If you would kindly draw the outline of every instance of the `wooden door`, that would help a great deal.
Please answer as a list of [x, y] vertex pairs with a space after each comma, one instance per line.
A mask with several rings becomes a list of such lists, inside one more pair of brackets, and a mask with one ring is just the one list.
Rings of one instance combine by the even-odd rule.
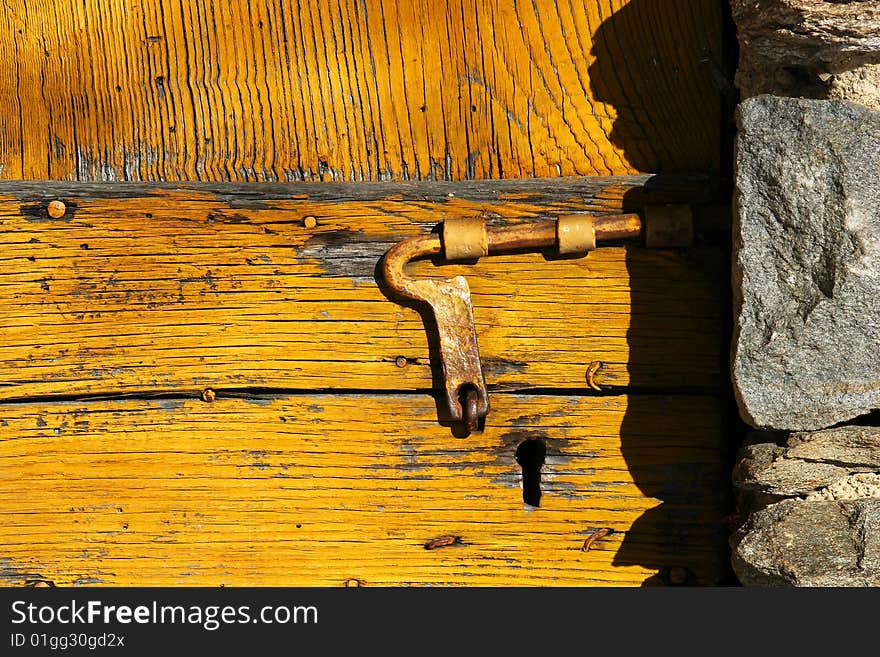
[[[376, 266], [388, 247], [451, 216], [483, 215], [493, 222], [527, 221], [564, 212], [640, 210], [646, 202], [689, 202], [701, 217], [717, 202], [722, 172], [722, 3], [712, 0], [442, 1], [286, 2], [8, 2], [2, 11], [0, 95], [0, 234], [6, 266], [0, 272], [0, 518], [0, 582], [5, 584], [206, 585], [627, 585], [670, 582], [717, 584], [726, 574], [727, 475], [724, 462], [726, 248], [703, 235], [693, 250], [606, 247], [576, 261], [521, 254], [483, 259], [475, 266], [417, 266], [426, 275], [462, 273], [470, 282], [483, 363], [493, 407], [484, 431], [458, 438], [438, 405], [436, 355], [418, 309], [390, 299]], [[603, 527], [612, 531], [585, 551], [584, 540]], [[585, 373], [595, 362], [600, 389], [588, 387]]]

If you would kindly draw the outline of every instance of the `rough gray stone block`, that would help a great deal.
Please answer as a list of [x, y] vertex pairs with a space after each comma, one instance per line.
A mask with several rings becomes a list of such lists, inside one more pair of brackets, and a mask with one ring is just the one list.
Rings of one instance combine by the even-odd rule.
[[734, 474], [734, 484], [739, 495], [740, 512], [758, 508], [731, 539], [733, 567], [742, 584], [756, 586], [880, 586], [880, 427], [847, 426], [820, 431], [790, 434], [782, 444], [753, 441], [769, 437], [765, 434], [752, 434], [748, 444], [742, 448]]
[[732, 564], [741, 583], [747, 586], [820, 586], [859, 587], [880, 585], [880, 499], [849, 501], [807, 501], [799, 499], [789, 499], [772, 505], [751, 516], [748, 522], [730, 539], [733, 550]]
[[880, 4], [874, 0], [831, 1], [827, 0], [730, 0], [740, 45], [740, 60], [735, 80], [744, 98], [764, 93], [785, 96], [846, 99], [880, 110], [880, 43]]
[[742, 417], [755, 427], [794, 430], [821, 429], [880, 407], [880, 112], [843, 102], [757, 96], [739, 105], [734, 206], [734, 273], [735, 329], [731, 370]]
[[[841, 499], [848, 486], [862, 487], [851, 495], [880, 498], [880, 487], [871, 488], [870, 485], [880, 471], [880, 427], [849, 426], [813, 432], [791, 434], [784, 445], [769, 443], [755, 443], [742, 448], [734, 472], [734, 484], [737, 489], [778, 497], [797, 497], [814, 495], [818, 498]], [[837, 486], [830, 493], [825, 490]]]

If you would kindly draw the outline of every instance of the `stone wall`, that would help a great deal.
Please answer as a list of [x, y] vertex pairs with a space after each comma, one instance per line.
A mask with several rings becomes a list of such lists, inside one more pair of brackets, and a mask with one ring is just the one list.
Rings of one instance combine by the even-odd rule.
[[880, 110], [880, 1], [731, 0], [740, 46], [738, 127], [734, 203], [734, 270], [735, 330], [732, 351], [732, 377], [742, 417], [756, 429], [742, 450], [733, 476], [743, 523], [731, 538], [734, 569], [743, 584], [771, 586], [880, 586], [880, 431], [871, 413], [880, 407]]

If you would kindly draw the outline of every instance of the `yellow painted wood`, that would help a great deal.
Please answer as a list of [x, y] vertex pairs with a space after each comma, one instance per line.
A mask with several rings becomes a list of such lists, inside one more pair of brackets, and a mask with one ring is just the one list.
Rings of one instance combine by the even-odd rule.
[[[268, 187], [265, 198], [241, 189], [104, 189], [9, 185], [0, 194], [0, 584], [257, 585], [342, 584], [577, 585], [662, 583], [669, 566], [688, 567], [694, 584], [715, 584], [725, 571], [724, 490], [720, 418], [714, 393], [721, 381], [723, 257], [717, 248], [666, 253], [609, 247], [580, 260], [550, 261], [526, 254], [487, 259], [472, 267], [415, 267], [423, 275], [465, 274], [470, 282], [492, 410], [485, 433], [457, 439], [438, 420], [426, 330], [416, 311], [388, 300], [374, 273], [377, 260], [390, 245], [454, 215], [521, 222], [556, 212], [612, 211], [639, 206], [637, 184], [621, 178], [579, 188], [560, 177], [559, 192], [459, 193], [425, 196], [409, 184], [367, 193], [327, 184], [325, 193]], [[451, 180], [718, 170], [721, 106], [711, 73], [719, 58], [721, 5], [714, 0], [443, 1], [275, 2], [4, 0], [0, 18], [0, 178], [96, 181]], [[546, 441], [540, 508], [526, 511], [516, 449], [528, 437]], [[595, 378], [609, 395], [589, 392], [584, 376], [593, 361], [603, 362]], [[460, 544], [425, 551], [424, 543], [444, 535], [460, 536]], [[583, 553], [583, 540], [601, 526], [615, 531]], [[65, 201], [64, 216], [49, 220], [48, 201]], [[506, 391], [536, 388], [556, 395], [514, 395]], [[209, 386], [218, 392], [213, 404], [196, 399]]]
[[[458, 439], [437, 423], [434, 399], [426, 395], [307, 395], [218, 400], [212, 403], [179, 399], [3, 404], [0, 412], [0, 583], [16, 586], [45, 579], [59, 585], [343, 585], [352, 578], [364, 585], [428, 584], [477, 585], [633, 585], [660, 582], [669, 566], [688, 567], [696, 584], [715, 584], [723, 572], [724, 535], [720, 429], [716, 402], [709, 397], [523, 396], [497, 393], [485, 432]], [[540, 505], [531, 511], [524, 506], [517, 448], [526, 439], [542, 439], [546, 445]], [[433, 550], [423, 548], [428, 541], [446, 535], [460, 536], [460, 544]], [[602, 526], [615, 532], [582, 552], [585, 537]]]
[[[384, 196], [369, 201], [277, 197], [269, 201], [196, 189], [113, 190], [103, 197], [63, 194], [67, 212], [61, 219], [49, 219], [45, 200], [0, 186], [0, 400], [52, 395], [185, 393], [196, 397], [206, 386], [222, 391], [239, 388], [421, 390], [433, 388], [428, 335], [419, 312], [389, 299], [374, 274], [381, 255], [396, 241], [429, 229], [446, 216], [482, 215], [510, 221], [526, 220], [551, 212], [610, 210], [622, 200], [610, 187], [605, 199], [578, 197], [536, 202], [527, 195], [480, 202], [454, 197], [428, 202]], [[492, 388], [587, 388], [586, 371], [592, 361], [603, 363], [594, 380], [604, 387], [651, 389], [716, 389], [721, 378], [721, 304], [717, 291], [726, 279], [717, 250], [682, 252], [607, 247], [580, 259], [548, 260], [540, 253], [485, 258], [474, 266], [418, 264], [414, 270], [425, 275], [465, 275], [470, 284], [486, 380]], [[316, 217], [317, 226], [306, 229], [303, 217]], [[405, 368], [394, 364], [398, 355], [409, 359]]]
[[3, 0], [0, 23], [0, 177], [9, 179], [120, 180], [307, 180], [449, 179], [573, 175], [617, 175], [635, 172], [719, 170], [721, 106], [712, 75], [721, 58], [721, 3], [716, 0], [595, 0], [512, 2], [482, 0], [246, 1]]

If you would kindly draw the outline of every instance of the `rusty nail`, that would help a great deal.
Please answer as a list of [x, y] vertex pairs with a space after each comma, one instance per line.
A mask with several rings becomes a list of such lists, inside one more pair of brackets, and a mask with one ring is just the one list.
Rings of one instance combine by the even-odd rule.
[[582, 551], [589, 551], [594, 542], [613, 533], [613, 529], [605, 527], [607, 528], [601, 528], [594, 531], [587, 537], [583, 544]]
[[311, 229], [317, 226], [317, 221], [316, 217], [310, 215], [303, 218], [303, 224], [306, 228]]
[[588, 387], [597, 391], [601, 391], [601, 387], [596, 383], [594, 378], [603, 365], [602, 361], [592, 361], [589, 365], [586, 371], [586, 379]]
[[445, 535], [433, 539], [427, 542], [423, 547], [427, 550], [432, 550], [461, 543], [461, 536]]
[[395, 363], [397, 367], [402, 368], [407, 367], [405, 366], [409, 363], [406, 357], [402, 356], [397, 356], [395, 359]]
[[216, 392], [210, 388], [206, 388], [201, 394], [201, 399], [204, 401], [209, 403], [215, 401], [216, 397]]
[[668, 572], [668, 578], [671, 585], [680, 586], [686, 584], [689, 578], [689, 571], [683, 567], [677, 566], [675, 567], [671, 567]]
[[66, 211], [66, 204], [58, 200], [54, 200], [48, 203], [47, 209], [48, 215], [52, 218], [57, 219], [63, 217]]
[[361, 583], [358, 579], [352, 578], [345, 581], [344, 586], [348, 588], [353, 588], [360, 587]]

